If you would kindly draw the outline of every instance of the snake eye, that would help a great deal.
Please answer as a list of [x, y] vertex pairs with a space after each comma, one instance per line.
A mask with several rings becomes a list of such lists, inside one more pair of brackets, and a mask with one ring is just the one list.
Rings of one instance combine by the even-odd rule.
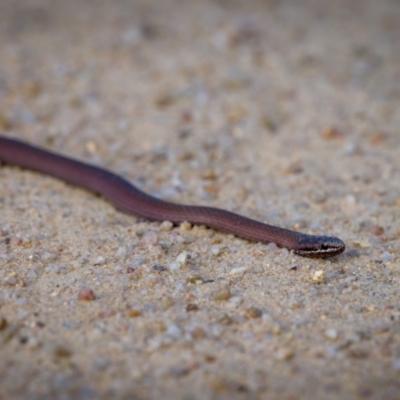
[[326, 251], [329, 250], [330, 247], [329, 246], [325, 244], [321, 244], [320, 250], [321, 249], [322, 251]]

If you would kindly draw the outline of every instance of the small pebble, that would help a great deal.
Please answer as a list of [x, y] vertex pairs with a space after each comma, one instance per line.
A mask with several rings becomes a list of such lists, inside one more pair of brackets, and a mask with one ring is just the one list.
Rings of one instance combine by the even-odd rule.
[[73, 259], [70, 263], [70, 267], [71, 265], [72, 269], [77, 269], [82, 268], [85, 263], [87, 260], [83, 258], [79, 258], [74, 260]]
[[392, 261], [396, 258], [395, 255], [388, 253], [390, 252], [385, 251], [381, 256], [383, 263], [386, 263]]
[[50, 346], [50, 349], [52, 353], [55, 357], [62, 358], [67, 358], [71, 356], [72, 355], [72, 351], [64, 345], [57, 344], [55, 345]]
[[81, 289], [80, 289], [78, 293], [78, 299], [84, 301], [92, 301], [96, 299], [96, 296], [94, 292], [91, 288], [85, 287]]
[[379, 226], [374, 226], [372, 229], [372, 234], [376, 236], [380, 236], [384, 234], [384, 232], [385, 232], [383, 227]]
[[175, 366], [170, 369], [170, 374], [175, 377], [181, 377], [187, 375], [190, 371], [190, 369], [186, 367], [182, 366]]
[[0, 315], [0, 331], [1, 331], [7, 328], [8, 324], [8, 322], [6, 318]]
[[133, 282], [138, 282], [142, 277], [141, 271], [139, 270], [134, 270], [131, 272], [127, 271], [128, 274], [129, 272], [129, 280]]
[[392, 364], [393, 368], [394, 369], [398, 371], [400, 371], [400, 359], [397, 359], [393, 360]]
[[19, 287], [23, 287], [25, 286], [25, 282], [21, 277], [15, 276], [17, 277], [10, 277], [8, 278], [4, 281], [6, 285], [11, 286]]
[[230, 299], [231, 295], [231, 293], [229, 287], [223, 287], [225, 288], [221, 288], [212, 293], [211, 298], [215, 301], [225, 301]]
[[194, 340], [199, 340], [204, 339], [207, 335], [205, 331], [202, 327], [196, 327], [190, 332], [191, 336]]
[[328, 126], [323, 129], [320, 134], [322, 137], [322, 138], [327, 140], [340, 139], [344, 137], [344, 132], [337, 127], [333, 126]]
[[122, 260], [123, 261], [125, 260], [127, 255], [127, 251], [126, 247], [119, 247], [115, 254], [115, 257]]
[[198, 311], [199, 309], [198, 305], [194, 303], [188, 303], [186, 307], [186, 311], [190, 312], [191, 311]]
[[322, 270], [319, 270], [315, 272], [314, 273], [312, 276], [312, 282], [315, 284], [324, 284], [326, 279], [325, 274], [326, 273]]
[[64, 264], [60, 264], [62, 265], [51, 265], [45, 268], [45, 271], [53, 273], [60, 274], [60, 273], [65, 274], [68, 272], [68, 267]]
[[103, 265], [105, 262], [105, 258], [102, 256], [98, 256], [96, 260], [94, 261], [93, 265]]
[[245, 316], [250, 319], [260, 318], [262, 315], [262, 311], [258, 308], [252, 306], [252, 307], [247, 308], [245, 311]]
[[204, 279], [199, 275], [194, 275], [192, 276], [187, 279], [187, 283], [192, 284], [196, 284], [205, 282], [204, 281]]
[[364, 237], [365, 238], [360, 238], [353, 241], [353, 244], [355, 247], [367, 249], [371, 247], [371, 244], [368, 238]]
[[142, 236], [140, 243], [143, 245], [149, 246], [149, 247], [153, 246], [157, 244], [158, 238], [155, 232], [151, 231], [146, 231]]
[[123, 266], [119, 265], [118, 264], [115, 268], [116, 273], [122, 273], [125, 269]]
[[185, 232], [186, 232], [191, 230], [191, 224], [189, 222], [185, 221], [180, 224], [180, 229]]
[[298, 174], [302, 173], [304, 168], [302, 164], [299, 160], [294, 160], [296, 161], [293, 161], [286, 167], [285, 172], [288, 174]]
[[227, 306], [229, 308], [234, 309], [238, 307], [242, 304], [243, 300], [243, 298], [235, 296], [234, 296], [230, 298], [228, 303]]
[[168, 265], [168, 268], [172, 271], [176, 271], [180, 269], [181, 268], [181, 264], [178, 262], [173, 262]]
[[13, 247], [20, 246], [23, 242], [21, 238], [14, 236], [12, 237], [11, 237], [10, 241], [10, 245]]
[[139, 309], [135, 308], [133, 308], [129, 310], [129, 317], [134, 318], [136, 318], [142, 315], [142, 313]]
[[11, 261], [12, 258], [9, 256], [5, 254], [0, 254], [0, 260], [7, 262]]
[[111, 361], [108, 357], [100, 356], [94, 360], [94, 367], [98, 370], [102, 371], [106, 369], [111, 365]]
[[282, 349], [278, 349], [274, 354], [275, 359], [279, 360], [280, 361], [287, 361], [294, 357], [294, 351], [289, 348], [280, 348]]
[[1, 338], [3, 342], [4, 343], [9, 341], [15, 337], [20, 329], [20, 325], [14, 324], [12, 325], [8, 325], [3, 329], [2, 333]]
[[[223, 394], [230, 393], [231, 390], [233, 385], [231, 381], [230, 381], [226, 378], [219, 375], [219, 374], [216, 373], [209, 377], [209, 383], [208, 383], [210, 387], [215, 393], [219, 394]], [[224, 397], [224, 396], [219, 395], [219, 398]], [[217, 397], [218, 399], [218, 394]]]
[[230, 276], [235, 276], [242, 277], [245, 273], [248, 270], [244, 267], [236, 267], [232, 269], [231, 270], [228, 274]]
[[154, 265], [153, 268], [155, 271], [162, 272], [166, 271], [167, 269], [166, 267], [158, 265]]
[[169, 221], [163, 221], [160, 226], [160, 231], [167, 232], [167, 231], [171, 231], [171, 230], [173, 227], [173, 223]]
[[187, 292], [188, 289], [186, 284], [183, 282], [178, 282], [175, 288], [176, 292]]
[[141, 258], [137, 258], [135, 259], [130, 263], [132, 267], [133, 266], [137, 266], [141, 265], [145, 263], [144, 261], [145, 260]]
[[171, 323], [169, 324], [168, 324], [166, 333], [171, 337], [178, 339], [180, 339], [182, 336], [182, 330], [175, 324]]
[[34, 269], [29, 269], [26, 275], [27, 278], [30, 279], [35, 279], [37, 278], [37, 274]]
[[356, 359], [364, 359], [368, 358], [369, 354], [369, 352], [364, 348], [360, 346], [354, 346], [347, 351], [347, 355], [351, 358]]
[[275, 325], [274, 323], [271, 330], [274, 335], [280, 335], [282, 333], [282, 329], [279, 323], [275, 323]]
[[288, 301], [288, 305], [290, 309], [297, 309], [301, 307], [302, 306], [302, 302], [294, 295], [291, 295]]
[[320, 204], [325, 202], [327, 198], [327, 194], [324, 192], [318, 192], [314, 194], [313, 194], [312, 198], [315, 203]]
[[58, 257], [54, 254], [48, 252], [44, 252], [41, 257], [42, 261], [45, 262], [55, 261], [57, 258]]
[[221, 250], [219, 246], [213, 246], [212, 245], [211, 250], [212, 255], [217, 256], [219, 256], [221, 252]]
[[98, 145], [93, 141], [88, 141], [87, 143], [86, 141], [85, 147], [88, 152], [92, 154], [94, 154], [98, 152]]
[[338, 334], [337, 330], [332, 328], [327, 328], [324, 333], [325, 337], [331, 340], [336, 340], [338, 338]]
[[32, 350], [37, 349], [40, 347], [41, 347], [41, 343], [38, 338], [30, 336], [28, 339], [27, 343], [27, 347]]
[[209, 180], [213, 180], [217, 179], [217, 175], [215, 171], [211, 169], [206, 169], [202, 174], [202, 178], [205, 179]]
[[163, 94], [162, 94], [155, 99], [155, 105], [159, 108], [161, 109], [170, 106], [175, 103], [177, 99], [177, 95], [173, 93], [165, 93]]
[[223, 325], [231, 325], [234, 321], [228, 314], [224, 313], [221, 317], [218, 318], [218, 322]]
[[277, 251], [279, 248], [275, 243], [271, 242], [272, 243], [268, 243], [266, 246], [267, 250], [270, 251]]
[[168, 296], [164, 296], [161, 300], [161, 306], [162, 306], [164, 310], [166, 310], [173, 306], [175, 303], [174, 299]]
[[191, 258], [189, 253], [185, 251], [181, 253], [180, 253], [176, 259], [176, 263], [177, 261], [182, 267], [186, 266], [189, 259]]
[[357, 202], [356, 197], [354, 195], [350, 194], [346, 196], [345, 199], [348, 204], [348, 205], [352, 206], [356, 204]]
[[2, 112], [0, 112], [0, 129], [4, 131], [11, 129], [13, 125], [11, 118], [6, 114]]

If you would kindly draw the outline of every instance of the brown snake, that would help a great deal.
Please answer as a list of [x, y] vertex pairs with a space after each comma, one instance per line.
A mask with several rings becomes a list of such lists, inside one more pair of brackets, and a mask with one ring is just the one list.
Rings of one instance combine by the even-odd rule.
[[307, 257], [328, 258], [342, 253], [346, 247], [339, 238], [324, 236], [314, 236], [262, 223], [225, 210], [210, 207], [175, 204], [150, 196], [137, 188], [123, 178], [107, 170], [59, 155], [20, 141], [0, 136], [0, 162], [40, 172], [63, 180], [70, 183], [100, 194], [109, 200], [117, 208], [124, 212], [146, 218], [150, 220], [163, 221], [167, 220], [177, 224], [186, 221], [195, 224], [203, 224], [209, 227], [226, 232], [257, 242], [268, 243], [272, 242], [281, 247], [293, 250], [295, 254]]

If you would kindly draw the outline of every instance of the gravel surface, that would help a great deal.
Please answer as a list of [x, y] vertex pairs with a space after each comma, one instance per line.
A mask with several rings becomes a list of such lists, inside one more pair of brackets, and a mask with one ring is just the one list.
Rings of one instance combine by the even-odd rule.
[[331, 260], [304, 259], [276, 246], [253, 243], [199, 226], [150, 222], [120, 213], [101, 197], [40, 174], [5, 166], [0, 169], [0, 399], [280, 399], [366, 399], [395, 400], [400, 398], [400, 150], [400, 4], [397, 0], [212, 1], [0, 0], [0, 131], [6, 136], [18, 138], [117, 172], [150, 194], [173, 201], [222, 207], [269, 223], [310, 233], [336, 235], [346, 242], [347, 252]]

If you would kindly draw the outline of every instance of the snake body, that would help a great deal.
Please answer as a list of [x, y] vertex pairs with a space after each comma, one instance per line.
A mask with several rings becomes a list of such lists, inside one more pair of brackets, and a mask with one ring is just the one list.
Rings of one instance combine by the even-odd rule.
[[10, 165], [17, 166], [52, 176], [102, 195], [107, 199], [118, 209], [128, 214], [132, 214], [156, 221], [170, 221], [175, 224], [187, 221], [193, 224], [203, 224], [214, 229], [230, 233], [255, 242], [270, 243], [293, 250], [295, 254], [306, 257], [328, 258], [342, 253], [346, 247], [339, 238], [326, 236], [315, 236], [266, 224], [225, 210], [211, 207], [179, 204], [168, 202], [154, 197], [143, 192], [123, 178], [105, 169], [90, 165], [40, 148], [21, 141], [0, 136], [0, 162]]

